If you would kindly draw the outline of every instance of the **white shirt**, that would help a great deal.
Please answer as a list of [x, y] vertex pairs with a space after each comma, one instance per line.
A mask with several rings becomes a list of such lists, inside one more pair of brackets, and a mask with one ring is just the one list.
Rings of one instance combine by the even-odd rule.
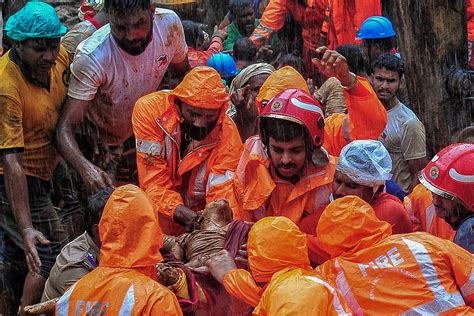
[[387, 111], [387, 125], [379, 140], [384, 144], [391, 156], [392, 160], [392, 168], [393, 178], [402, 188], [406, 192], [408, 191], [411, 179], [411, 175], [407, 160], [419, 159], [426, 156], [426, 142], [424, 125], [417, 117], [415, 113], [400, 102], [394, 107]]
[[181, 63], [187, 56], [187, 47], [180, 19], [173, 11], [164, 9], [157, 9], [155, 13], [152, 40], [141, 54], [137, 56], [133, 56], [120, 49], [110, 32], [110, 24], [105, 25], [78, 46], [74, 60], [70, 67], [72, 73], [68, 95], [74, 99], [92, 101], [86, 117], [96, 126], [108, 145], [120, 145], [133, 134], [131, 119], [133, 108], [138, 99], [157, 90], [170, 63]]

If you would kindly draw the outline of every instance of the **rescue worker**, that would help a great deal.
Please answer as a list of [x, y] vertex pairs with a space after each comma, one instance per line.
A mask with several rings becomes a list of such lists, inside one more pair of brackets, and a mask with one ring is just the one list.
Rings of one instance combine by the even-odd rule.
[[352, 315], [341, 296], [335, 289], [314, 273], [310, 267], [305, 236], [292, 221], [285, 217], [267, 217], [254, 224], [249, 233], [247, 246], [250, 271], [237, 269], [233, 260], [225, 250], [209, 260], [207, 264], [214, 277], [225, 286], [226, 290], [232, 295], [254, 307], [253, 315]]
[[412, 222], [412, 231], [422, 231], [427, 232], [437, 237], [453, 241], [454, 239], [455, 232], [451, 227], [444, 219], [437, 216], [433, 202], [432, 193], [424, 185], [420, 183], [413, 190], [409, 195], [405, 197], [404, 202], [405, 208], [406, 208]]
[[203, 66], [207, 65], [208, 59], [214, 54], [223, 50], [222, 44], [227, 36], [226, 32], [220, 31], [216, 31], [213, 35], [211, 39], [209, 47], [205, 50], [202, 49], [204, 38], [203, 34], [199, 27], [198, 23], [188, 20], [183, 20], [182, 22], [186, 43], [188, 47], [188, 60], [192, 68], [199, 66]]
[[98, 227], [102, 214], [104, 208], [113, 191], [112, 187], [105, 187], [88, 198], [85, 216], [86, 230], [78, 237], [63, 247], [60, 254], [56, 257], [56, 261], [51, 270], [50, 275], [46, 282], [41, 302], [45, 302], [52, 299], [62, 296], [66, 290], [84, 276], [97, 267], [99, 260], [99, 249], [101, 244], [99, 234]]
[[418, 233], [391, 235], [391, 225], [378, 219], [370, 205], [358, 197], [347, 196], [334, 201], [326, 208], [319, 221], [317, 231], [322, 246], [328, 251], [332, 259], [319, 266], [316, 270], [328, 283], [334, 285], [342, 294], [355, 315], [374, 315], [382, 313], [389, 315], [430, 315], [447, 314], [451, 315], [470, 314], [474, 313], [474, 291], [473, 256], [462, 248], [449, 241], [441, 239], [425, 233]]
[[57, 303], [56, 308], [56, 314], [60, 316], [71, 315], [91, 315], [93, 310], [96, 315], [182, 315], [177, 299], [172, 292], [155, 281], [156, 275], [155, 264], [161, 262], [162, 258], [159, 251], [163, 244], [163, 235], [153, 203], [140, 188], [130, 184], [118, 188], [113, 192], [104, 209], [99, 225], [99, 230], [101, 245], [99, 266], [70, 287]]
[[[350, 72], [346, 59], [340, 53], [321, 47], [316, 50], [322, 56], [320, 60], [313, 58], [313, 62], [327, 77], [335, 77], [339, 79], [345, 95], [347, 108], [347, 114], [338, 113], [325, 119], [323, 146], [330, 155], [337, 156], [345, 145], [354, 139], [377, 139], [385, 128], [387, 121], [387, 114], [367, 79], [356, 75]], [[292, 68], [287, 66], [277, 70], [264, 82], [256, 98], [256, 104], [260, 114], [264, 105], [279, 93], [285, 90], [294, 88], [302, 90], [309, 94], [309, 90], [305, 80], [302, 75]]]
[[[468, 228], [462, 228], [470, 232], [471, 222], [469, 219], [473, 216], [474, 208], [474, 167], [472, 163], [474, 156], [474, 144], [458, 143], [449, 146], [439, 151], [419, 174], [419, 180], [432, 194], [434, 209], [438, 217], [443, 218], [451, 227], [455, 231], [461, 228], [465, 222]], [[465, 247], [474, 248], [468, 244], [474, 243], [474, 239], [470, 239]]]
[[232, 195], [232, 178], [242, 150], [242, 143], [236, 126], [226, 113], [229, 101], [229, 97], [217, 71], [209, 67], [196, 67], [191, 70], [174, 90], [156, 92], [141, 98], [137, 101], [132, 118], [133, 127], [137, 143], [137, 163], [140, 185], [147, 193], [155, 204], [161, 217], [160, 221], [163, 231], [169, 235], [178, 235], [185, 230], [173, 221], [190, 230], [197, 217], [196, 211], [202, 210], [208, 203]]
[[[157, 90], [170, 64], [178, 76], [184, 75], [190, 68], [187, 56], [187, 47], [181, 23], [177, 15], [172, 11], [164, 9], [156, 9], [156, 4], [149, 0], [109, 0], [104, 2], [104, 9], [110, 22], [81, 43], [76, 52], [74, 61], [71, 65], [71, 77], [66, 102], [58, 123], [57, 134], [58, 147], [63, 157], [79, 175], [84, 189], [89, 193], [94, 193], [104, 187], [114, 185], [118, 171], [122, 172], [124, 182], [134, 182], [135, 163], [133, 157], [125, 155], [133, 151], [135, 144], [132, 131], [131, 116], [136, 100]], [[119, 164], [124, 167], [118, 169]]]
[[[437, 216], [433, 202], [433, 197], [431, 191], [427, 189], [424, 185], [420, 183], [413, 190], [404, 200], [404, 204], [412, 219], [412, 226], [414, 231], [425, 231], [438, 237], [450, 240], [454, 239], [455, 232], [448, 222], [445, 221], [444, 218]], [[474, 144], [474, 126], [469, 126], [456, 133], [453, 137], [452, 143], [467, 143]]]
[[[338, 161], [334, 178], [332, 191], [334, 200], [349, 195], [357, 196], [372, 206], [378, 219], [392, 224], [392, 234], [412, 233], [411, 221], [406, 210], [401, 202], [397, 197], [385, 192], [385, 184], [391, 177], [392, 162], [389, 154], [381, 142], [374, 140], [355, 140], [344, 147]], [[313, 217], [319, 217], [317, 213], [314, 213], [302, 220], [299, 226], [303, 231], [316, 233], [316, 226], [317, 220]]]
[[362, 45], [368, 59], [369, 65], [382, 54], [387, 53], [395, 54], [397, 52], [396, 47], [396, 33], [390, 20], [383, 16], [369, 16], [361, 25], [356, 37], [362, 41]]
[[307, 1], [287, 0], [270, 0], [257, 27], [250, 38], [259, 47], [266, 44], [273, 34], [277, 33], [285, 24], [287, 13], [290, 13], [295, 22], [301, 27], [303, 40], [303, 57], [308, 75], [311, 75], [313, 66], [310, 59], [317, 56], [316, 48], [322, 45], [326, 45], [333, 49], [337, 46], [348, 43], [354, 43], [357, 31], [356, 28], [365, 18], [372, 15], [376, 15], [381, 13], [381, 6], [379, 0], [364, 1], [318, 0]]
[[338, 53], [324, 49], [325, 53], [321, 61], [332, 73], [336, 73], [342, 83], [350, 88], [346, 93], [349, 115], [338, 114], [324, 120], [323, 112], [318, 101], [309, 95], [305, 80], [292, 67], [284, 67], [274, 72], [264, 83], [257, 97], [256, 104], [261, 110], [259, 122], [259, 135], [248, 139], [234, 179], [235, 191], [239, 209], [237, 213], [239, 218], [254, 221], [266, 216], [284, 215], [298, 223], [303, 217], [319, 210], [329, 203], [336, 162], [330, 155], [338, 155], [343, 146], [353, 139], [364, 139], [377, 138], [385, 126], [385, 112], [366, 80], [353, 76], [349, 73], [345, 59]]
[[60, 160], [53, 143], [55, 128], [67, 90], [65, 79], [67, 79], [68, 57], [67, 50], [59, 42], [68, 30], [61, 23], [53, 7], [44, 2], [29, 2], [7, 20], [5, 32], [13, 42], [13, 47], [0, 58], [0, 224], [0, 314], [10, 315], [18, 312], [21, 297], [21, 316], [24, 306], [39, 302], [44, 286], [56, 257], [67, 239], [51, 200], [51, 181], [53, 172]]

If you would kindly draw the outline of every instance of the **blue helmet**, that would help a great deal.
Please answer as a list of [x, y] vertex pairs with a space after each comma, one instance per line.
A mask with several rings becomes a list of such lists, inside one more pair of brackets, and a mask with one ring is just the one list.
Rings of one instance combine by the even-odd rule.
[[391, 21], [387, 18], [382, 16], [371, 16], [366, 19], [361, 26], [359, 31], [357, 34], [357, 39], [374, 39], [392, 37], [396, 35], [396, 33], [393, 28]]
[[219, 52], [212, 55], [209, 59], [207, 63], [208, 66], [213, 68], [218, 71], [222, 78], [227, 78], [232, 77], [238, 74], [238, 70], [235, 62], [232, 56], [225, 53]]

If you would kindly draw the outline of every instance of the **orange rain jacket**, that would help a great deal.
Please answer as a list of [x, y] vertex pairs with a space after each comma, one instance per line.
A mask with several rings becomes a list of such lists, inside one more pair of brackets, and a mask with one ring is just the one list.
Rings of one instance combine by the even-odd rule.
[[346, 44], [351, 44], [356, 43], [357, 34], [363, 22], [370, 16], [378, 16], [382, 15], [381, 2], [380, 0], [331, 0], [332, 16], [329, 25], [329, 48], [334, 49], [338, 46]]
[[[344, 90], [345, 99], [347, 107], [347, 114], [339, 113], [331, 115], [325, 119], [325, 130], [323, 147], [333, 156], [339, 156], [343, 147], [353, 140], [377, 139], [386, 127], [387, 119], [387, 114], [385, 108], [380, 102], [377, 96], [368, 80], [362, 77], [357, 77], [359, 83], [355, 89], [349, 93]], [[303, 90], [309, 94], [309, 89], [303, 76], [290, 66], [285, 66], [275, 71], [269, 76], [260, 89], [256, 99], [256, 104], [260, 112], [262, 103], [267, 102], [279, 93], [287, 89], [295, 88]]]
[[[322, 211], [329, 202], [337, 159], [331, 156], [338, 156], [343, 147], [353, 139], [377, 139], [385, 128], [387, 119], [386, 112], [367, 81], [359, 77], [359, 84], [355, 95], [345, 92], [348, 114], [334, 114], [325, 120], [325, 131], [323, 147], [329, 152], [329, 162], [324, 166], [315, 167], [312, 163], [306, 167], [300, 181], [294, 185], [289, 182], [281, 180], [269, 169], [271, 163], [264, 149], [263, 143], [258, 136], [251, 137], [246, 141], [242, 155], [234, 177], [235, 206], [237, 204], [236, 217], [243, 220], [255, 221], [266, 216], [286, 216], [298, 224], [303, 216]], [[305, 80], [295, 69], [288, 66], [280, 69], [271, 74], [262, 86], [256, 100], [259, 108], [262, 103], [269, 100], [280, 92], [290, 88], [299, 88], [309, 93]]]
[[56, 306], [56, 314], [61, 316], [72, 315], [182, 315], [177, 299], [172, 292], [155, 281], [156, 275], [155, 264], [161, 262], [162, 258], [159, 251], [163, 243], [163, 234], [160, 228], [157, 215], [153, 204], [141, 189], [133, 185], [126, 185], [116, 189], [109, 199], [104, 209], [99, 226], [99, 233], [102, 244], [100, 251], [100, 262], [98, 267], [78, 281], [61, 297]]
[[[252, 314], [256, 315], [350, 315], [350, 311], [339, 293], [331, 286], [317, 276], [309, 265], [306, 242], [306, 237], [293, 222], [284, 217], [268, 217], [257, 222], [249, 232], [248, 245], [248, 260], [251, 273], [240, 269], [230, 271], [224, 277], [224, 286], [229, 293], [256, 308]], [[256, 282], [266, 285], [262, 288], [257, 286]]]
[[444, 219], [437, 216], [432, 201], [432, 193], [425, 187], [421, 184], [418, 184], [409, 195], [405, 198], [404, 203], [408, 213], [412, 216], [413, 228], [414, 231], [424, 231], [441, 238], [453, 241], [454, 240], [455, 232], [451, 227]]
[[[173, 91], [159, 91], [141, 98], [137, 102], [133, 112], [132, 121], [137, 147], [137, 163], [140, 185], [155, 203], [160, 214], [160, 223], [165, 234], [178, 235], [185, 230], [171, 220], [177, 205], [184, 205], [196, 211], [203, 209], [207, 203], [223, 198], [231, 199], [227, 197], [232, 194], [232, 179], [242, 151], [242, 144], [237, 127], [226, 113], [229, 98], [218, 72], [209, 67], [196, 67], [189, 72], [178, 86]], [[181, 140], [180, 123], [182, 119], [178, 108], [173, 101], [177, 98], [194, 107], [204, 109], [220, 109], [220, 114], [216, 126], [203, 141], [191, 141], [188, 152], [183, 158], [180, 154]]]
[[391, 225], [377, 219], [371, 206], [356, 196], [348, 196], [336, 200], [329, 205], [321, 216], [317, 229], [321, 243], [333, 259], [319, 266], [316, 270], [325, 279], [342, 293], [347, 303], [355, 315], [377, 315], [382, 313], [388, 315], [473, 315], [474, 295], [473, 255], [451, 242], [422, 232], [415, 233], [391, 235]]
[[357, 33], [364, 20], [370, 16], [377, 15], [381, 15], [381, 7], [380, 0], [308, 0], [306, 3], [295, 0], [270, 0], [264, 12], [259, 24], [250, 38], [258, 47], [264, 45], [271, 37], [275, 33], [282, 29], [289, 13], [298, 25], [302, 27], [303, 47], [303, 54], [306, 65], [311, 67], [310, 52], [323, 45], [333, 49], [340, 45], [351, 43], [355, 43]]

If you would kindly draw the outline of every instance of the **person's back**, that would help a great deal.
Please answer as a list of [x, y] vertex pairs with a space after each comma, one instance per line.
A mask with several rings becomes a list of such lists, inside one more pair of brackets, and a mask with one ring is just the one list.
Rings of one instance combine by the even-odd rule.
[[[253, 315], [350, 315], [350, 311], [339, 293], [330, 285], [322, 279], [311, 269], [309, 262], [306, 237], [291, 220], [285, 217], [267, 217], [255, 223], [249, 233], [247, 242], [249, 271], [241, 269], [236, 269], [235, 264], [229, 261], [229, 254], [221, 253], [219, 258], [210, 259], [207, 264], [211, 272], [225, 287], [228, 292], [255, 307]], [[261, 289], [255, 282], [263, 286]]]
[[98, 314], [125, 315], [182, 315], [177, 299], [171, 291], [158, 283], [153, 279], [156, 275], [155, 264], [161, 262], [162, 258], [159, 251], [163, 243], [163, 236], [153, 204], [141, 189], [133, 185], [126, 185], [115, 190], [106, 205], [99, 226], [101, 244], [101, 260], [98, 267], [75, 284], [63, 295], [57, 304], [56, 311], [57, 315], [89, 315], [93, 309]]
[[[330, 254], [332, 259], [317, 268], [321, 275], [340, 290], [345, 288], [344, 297], [355, 314], [377, 314], [382, 311], [386, 314], [439, 314], [447, 312], [451, 314], [470, 313], [474, 312], [469, 306], [474, 306], [474, 299], [472, 271], [473, 263], [471, 254], [449, 241], [443, 240], [425, 233], [412, 233], [391, 236], [391, 229], [388, 223], [378, 220], [370, 206], [356, 197], [345, 197], [330, 204], [322, 215], [317, 229], [322, 245]], [[335, 224], [338, 228], [338, 233], [334, 233]]]

